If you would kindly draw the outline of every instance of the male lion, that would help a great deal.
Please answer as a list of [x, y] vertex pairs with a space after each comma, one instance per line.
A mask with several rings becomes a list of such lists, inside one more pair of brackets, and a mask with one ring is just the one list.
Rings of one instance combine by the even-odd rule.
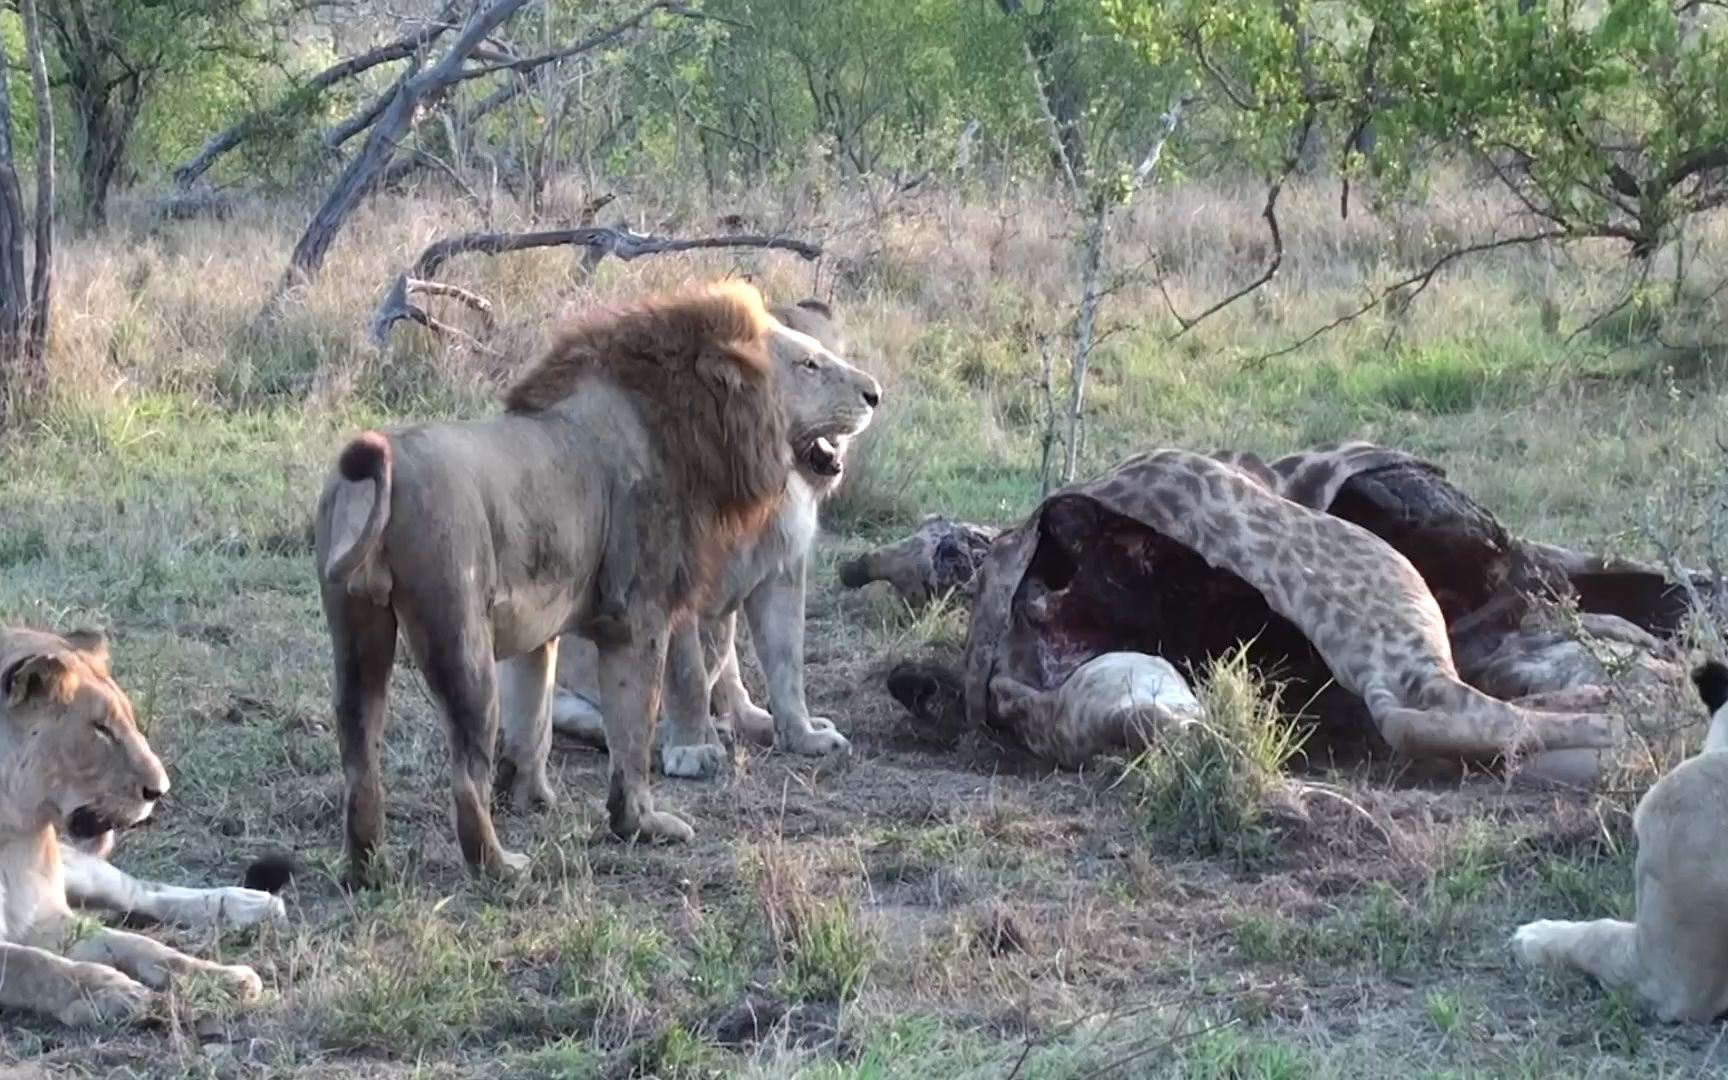
[[[790, 472], [789, 431], [776, 371], [840, 361], [817, 342], [773, 320], [753, 286], [732, 283], [690, 290], [589, 315], [564, 328], [540, 361], [508, 392], [504, 416], [364, 433], [345, 448], [318, 504], [316, 540], [324, 607], [334, 646], [336, 713], [347, 788], [347, 839], [351, 877], [362, 879], [383, 825], [379, 753], [398, 624], [447, 720], [459, 845], [470, 867], [499, 875], [522, 869], [526, 858], [501, 849], [488, 811], [493, 747], [503, 713], [503, 758], [518, 802], [549, 801], [550, 701], [559, 635], [574, 629], [597, 642], [611, 779], [607, 803], [612, 832], [623, 838], [689, 840], [693, 831], [681, 818], [654, 809], [648, 783], [650, 746], [669, 649], [701, 655], [693, 613], [730, 550], [772, 521]], [[688, 700], [702, 691], [674, 675], [667, 691]]]
[[1516, 957], [1525, 964], [1581, 969], [1609, 988], [1629, 988], [1643, 998], [1664, 1022], [1710, 1022], [1728, 1011], [1728, 867], [1718, 850], [1728, 819], [1728, 740], [1728, 666], [1710, 660], [1693, 671], [1693, 680], [1712, 719], [1700, 753], [1676, 767], [1645, 794], [1633, 815], [1638, 848], [1635, 860], [1635, 922], [1606, 919], [1585, 922], [1542, 919], [1519, 927], [1511, 942]]
[[[661, 767], [668, 776], [703, 777], [715, 771], [723, 757], [713, 719], [760, 743], [771, 743], [784, 752], [815, 756], [845, 752], [850, 745], [829, 720], [809, 715], [803, 684], [804, 601], [809, 555], [816, 534], [818, 505], [840, 483], [848, 443], [867, 428], [880, 401], [880, 387], [870, 376], [849, 365], [814, 355], [781, 357], [778, 376], [791, 425], [794, 466], [772, 525], [734, 550], [704, 608], [701, 623], [703, 673], [683, 675], [708, 689], [693, 711], [677, 710], [675, 697], [667, 697], [661, 744]], [[552, 721], [558, 731], [593, 743], [604, 739], [593, 646], [568, 634], [561, 647]], [[846, 353], [845, 331], [840, 319], [823, 301], [808, 299], [772, 311], [778, 321], [819, 341], [834, 357]], [[742, 607], [768, 684], [771, 713], [754, 705], [741, 681], [735, 627]], [[668, 660], [694, 662], [694, 654], [686, 652]]]
[[170, 786], [162, 765], [135, 724], [130, 703], [110, 675], [106, 642], [90, 630], [66, 635], [0, 627], [0, 1007], [44, 1012], [69, 1025], [130, 1021], [149, 1007], [152, 988], [163, 988], [176, 976], [207, 974], [245, 1000], [258, 996], [262, 982], [251, 968], [213, 964], [181, 953], [144, 936], [103, 928], [88, 931], [75, 919], [69, 900], [84, 906], [149, 915], [166, 921], [201, 924], [223, 916], [240, 925], [282, 915], [279, 899], [248, 889], [175, 890], [136, 881], [92, 853], [61, 845], [58, 832], [106, 847], [113, 830], [143, 822]]

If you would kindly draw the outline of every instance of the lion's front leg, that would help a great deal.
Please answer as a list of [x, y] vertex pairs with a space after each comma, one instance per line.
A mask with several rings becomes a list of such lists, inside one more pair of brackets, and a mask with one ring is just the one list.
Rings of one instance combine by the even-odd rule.
[[69, 960], [115, 969], [151, 989], [165, 989], [177, 979], [201, 976], [209, 977], [240, 1001], [255, 1001], [262, 992], [262, 981], [251, 967], [217, 964], [187, 955], [145, 936], [111, 929], [101, 929], [82, 936], [66, 949]]
[[799, 558], [771, 576], [748, 595], [744, 605], [756, 651], [768, 685], [776, 749], [808, 756], [822, 756], [849, 751], [850, 743], [828, 720], [809, 716], [803, 683], [806, 559]]
[[654, 839], [683, 842], [693, 839], [693, 829], [676, 815], [655, 810], [649, 784], [651, 753], [668, 652], [669, 621], [664, 611], [638, 610], [630, 612], [630, 633], [598, 644], [602, 707], [610, 774], [607, 808], [612, 832], [622, 839]]
[[0, 944], [0, 1008], [50, 1015], [66, 1026], [77, 1027], [119, 1024], [137, 1020], [147, 1013], [153, 996], [149, 988], [118, 970], [92, 963], [72, 961], [42, 949], [22, 945]]
[[220, 924], [238, 928], [287, 917], [283, 900], [269, 893], [245, 888], [183, 888], [138, 880], [106, 862], [74, 847], [61, 845], [61, 853], [67, 899], [80, 907], [124, 914], [135, 913], [163, 923], [197, 930]]
[[665, 727], [661, 744], [662, 771], [669, 777], [706, 778], [719, 772], [725, 760], [725, 748], [720, 744], [709, 714], [707, 674], [697, 621], [691, 617], [671, 632], [669, 650], [666, 661], [665, 692], [662, 711]]

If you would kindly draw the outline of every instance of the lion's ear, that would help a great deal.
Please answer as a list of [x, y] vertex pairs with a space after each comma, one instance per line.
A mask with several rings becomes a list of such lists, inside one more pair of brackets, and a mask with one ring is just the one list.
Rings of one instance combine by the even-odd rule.
[[105, 634], [99, 629], [85, 628], [71, 631], [63, 635], [66, 641], [106, 670], [110, 656], [109, 646]]
[[13, 664], [0, 673], [0, 691], [11, 708], [30, 702], [50, 702], [64, 704], [70, 701], [77, 684], [77, 677], [61, 656], [54, 654], [35, 654]]

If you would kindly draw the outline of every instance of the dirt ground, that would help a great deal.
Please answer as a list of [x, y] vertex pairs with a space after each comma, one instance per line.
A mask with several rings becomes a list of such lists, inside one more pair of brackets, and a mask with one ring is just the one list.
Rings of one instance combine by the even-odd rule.
[[91, 1075], [182, 1076], [464, 1075], [595, 1076], [1591, 1076], [1710, 1075], [1728, 1066], [1716, 1028], [1665, 1028], [1580, 979], [1535, 977], [1513, 968], [1504, 940], [1518, 922], [1538, 916], [1613, 915], [1631, 904], [1626, 800], [1512, 791], [1493, 779], [1421, 783], [1382, 764], [1307, 770], [1269, 816], [1273, 845], [1255, 864], [1157, 850], [1132, 776], [1108, 760], [1086, 774], [1057, 773], [976, 732], [921, 732], [884, 691], [885, 665], [907, 652], [956, 647], [964, 626], [956, 609], [913, 615], [880, 590], [839, 591], [830, 544], [813, 579], [808, 682], [815, 712], [834, 718], [855, 743], [850, 762], [836, 767], [739, 749], [731, 773], [714, 782], [658, 781], [659, 798], [698, 829], [689, 849], [624, 846], [602, 835], [603, 754], [563, 744], [553, 754], [561, 805], [545, 815], [502, 817], [506, 844], [534, 853], [531, 879], [507, 886], [468, 880], [458, 862], [447, 809], [442, 734], [416, 674], [398, 672], [387, 751], [389, 878], [378, 891], [350, 895], [339, 888], [340, 782], [325, 696], [327, 653], [298, 552], [232, 554], [233, 590], [186, 589], [116, 619], [117, 666], [175, 772], [176, 797], [124, 843], [116, 861], [135, 872], [185, 883], [233, 881], [256, 854], [290, 850], [300, 864], [285, 926], [205, 942], [159, 927], [169, 938], [257, 966], [267, 982], [265, 1003], [248, 1011], [183, 995], [151, 1030], [85, 1036], [13, 1016], [0, 1034], [0, 1065]]

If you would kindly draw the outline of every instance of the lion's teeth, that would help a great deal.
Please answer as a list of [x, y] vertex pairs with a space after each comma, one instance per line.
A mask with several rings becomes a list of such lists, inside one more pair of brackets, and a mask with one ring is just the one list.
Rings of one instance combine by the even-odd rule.
[[826, 456], [833, 457], [838, 455], [837, 449], [831, 441], [826, 437], [820, 437], [815, 440], [815, 448]]

